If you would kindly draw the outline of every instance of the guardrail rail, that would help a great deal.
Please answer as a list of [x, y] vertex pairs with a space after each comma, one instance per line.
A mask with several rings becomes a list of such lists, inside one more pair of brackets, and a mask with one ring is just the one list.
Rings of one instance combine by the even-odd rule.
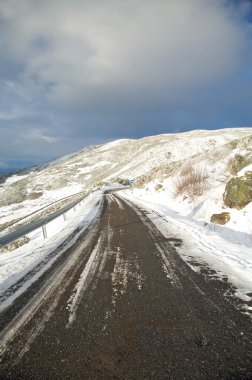
[[[84, 197], [78, 200], [47, 216], [27, 224], [15, 230], [0, 237], [0, 249], [7, 245], [15, 241], [29, 233], [41, 227], [42, 227], [43, 233], [44, 238], [47, 238], [47, 231], [46, 227], [48, 223], [60, 216], [63, 215], [65, 221], [66, 219], [66, 213], [73, 208], [74, 210], [77, 205], [82, 203], [81, 202], [92, 192], [88, 192]], [[47, 206], [48, 207], [57, 202], [53, 202], [53, 203]], [[41, 211], [41, 209], [36, 211], [37, 212]], [[67, 198], [65, 197], [59, 201]], [[78, 193], [73, 195], [74, 196], [80, 193]], [[29, 214], [31, 215], [35, 213]]]

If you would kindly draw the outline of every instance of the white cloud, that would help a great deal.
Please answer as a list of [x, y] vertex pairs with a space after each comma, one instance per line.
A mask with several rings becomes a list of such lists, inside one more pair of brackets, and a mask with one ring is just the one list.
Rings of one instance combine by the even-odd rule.
[[35, 142], [39, 140], [45, 141], [46, 143], [51, 144], [58, 142], [60, 139], [52, 136], [50, 136], [42, 132], [41, 130], [37, 129], [32, 129], [28, 131], [26, 135], [22, 135], [22, 139], [25, 140], [35, 141]]
[[[41, 143], [45, 143], [51, 145], [59, 142], [60, 141], [60, 137], [50, 136], [47, 132], [42, 130], [38, 128], [34, 128], [27, 126], [26, 127], [14, 128], [16, 129], [12, 132], [15, 132], [15, 138], [12, 140], [11, 145], [13, 147], [18, 147], [23, 146], [28, 147], [29, 145], [29, 150], [33, 150], [32, 151], [36, 150], [36, 148], [43, 149], [43, 145], [41, 145]], [[39, 153], [43, 155], [43, 151]], [[3, 132], [5, 128], [2, 128]], [[1, 127], [0, 129], [0, 133], [1, 133]], [[6, 131], [5, 129], [5, 133], [6, 135]]]
[[103, 109], [134, 103], [141, 104], [141, 97], [145, 103], [159, 103], [172, 106], [178, 93], [191, 90], [227, 78], [238, 66], [244, 42], [244, 37], [238, 24], [219, 0], [130, 0], [126, 2], [111, 0], [104, 1], [56, 0], [52, 1], [9, 0], [0, 2], [0, 8], [4, 22], [5, 39], [2, 47], [10, 56], [21, 64], [22, 69], [18, 76], [27, 87], [45, 89], [47, 98], [51, 103], [66, 107], [83, 107], [87, 109]]

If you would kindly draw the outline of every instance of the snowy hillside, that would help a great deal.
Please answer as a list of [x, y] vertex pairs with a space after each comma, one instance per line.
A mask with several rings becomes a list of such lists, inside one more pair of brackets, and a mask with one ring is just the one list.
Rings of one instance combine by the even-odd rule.
[[[82, 191], [86, 192], [96, 187], [102, 182], [111, 182], [116, 178], [135, 179], [136, 187], [146, 190], [154, 189], [155, 185], [159, 184], [159, 192], [171, 191], [172, 177], [176, 175], [183, 164], [189, 160], [198, 163], [204, 164], [207, 169], [211, 185], [208, 194], [209, 202], [216, 205], [216, 211], [220, 210], [222, 197], [223, 187], [228, 179], [227, 164], [231, 157], [238, 153], [248, 156], [252, 154], [252, 130], [248, 128], [211, 131], [195, 131], [177, 134], [168, 134], [148, 137], [138, 140], [120, 140], [94, 147], [90, 150], [84, 150], [62, 158], [40, 167], [38, 171], [32, 171], [22, 176], [12, 175], [0, 188], [0, 228], [11, 222], [28, 214], [59, 199]], [[214, 209], [213, 205], [209, 209], [209, 203], [197, 211], [197, 217], [209, 220], [210, 214]]]

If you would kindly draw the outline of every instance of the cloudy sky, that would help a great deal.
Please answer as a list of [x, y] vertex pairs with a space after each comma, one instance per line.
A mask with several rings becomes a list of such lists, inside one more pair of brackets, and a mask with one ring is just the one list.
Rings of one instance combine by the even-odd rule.
[[252, 125], [252, 0], [41, 0], [0, 0], [0, 168], [18, 167], [48, 160], [91, 144], [98, 144], [118, 138], [137, 138], [153, 134], [177, 132], [195, 129], [214, 129]]

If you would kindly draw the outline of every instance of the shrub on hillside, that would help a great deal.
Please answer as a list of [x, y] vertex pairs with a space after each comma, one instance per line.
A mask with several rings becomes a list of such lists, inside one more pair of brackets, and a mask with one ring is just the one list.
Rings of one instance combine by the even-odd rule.
[[128, 186], [130, 184], [129, 180], [124, 178], [118, 177], [115, 178], [114, 179], [113, 177], [112, 182], [117, 183], [118, 183], [124, 186]]
[[174, 192], [175, 198], [182, 195], [192, 200], [196, 197], [201, 196], [206, 188], [206, 181], [208, 177], [207, 171], [204, 167], [200, 166], [192, 166], [188, 164], [181, 168], [179, 175], [174, 179]]
[[182, 177], [189, 175], [193, 172], [194, 168], [194, 166], [192, 162], [192, 161], [189, 160], [188, 162], [183, 165], [182, 166], [180, 170], [180, 176], [184, 176]]

